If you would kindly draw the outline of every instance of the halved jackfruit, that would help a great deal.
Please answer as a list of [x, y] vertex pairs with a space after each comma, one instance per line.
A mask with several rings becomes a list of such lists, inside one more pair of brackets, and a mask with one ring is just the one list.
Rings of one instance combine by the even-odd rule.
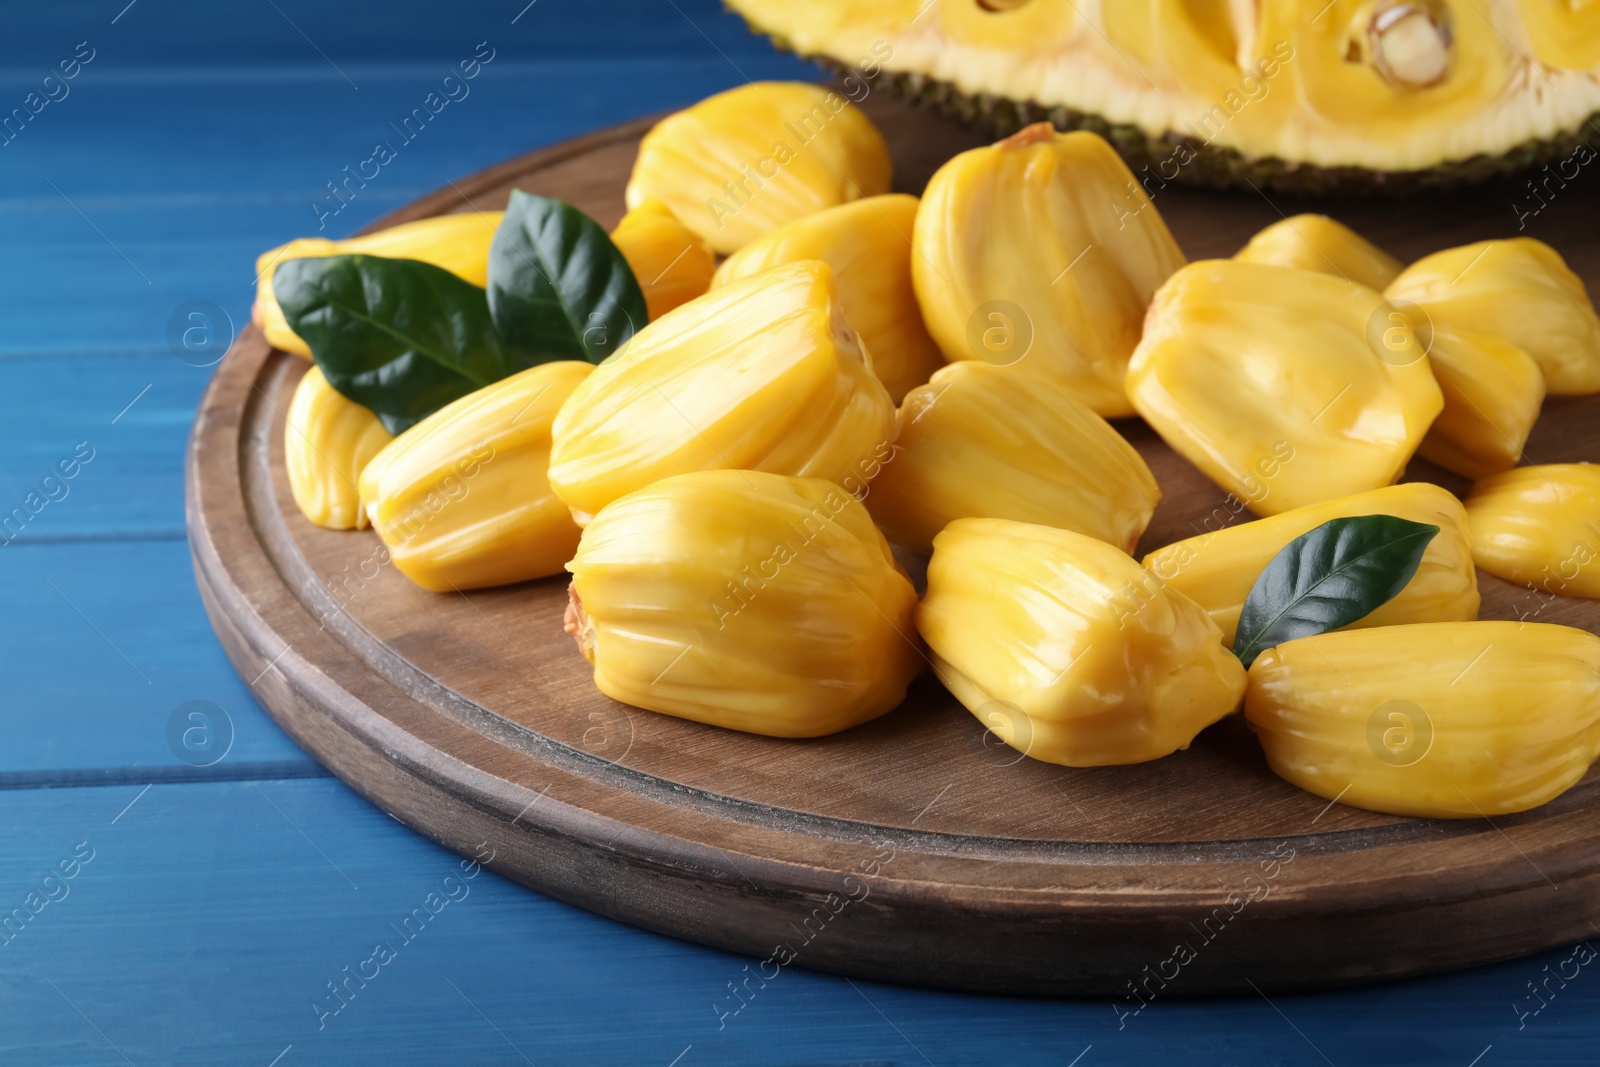
[[785, 47], [860, 78], [880, 74], [897, 91], [1005, 135], [1040, 120], [1102, 133], [1130, 158], [1147, 189], [1175, 182], [1316, 191], [1446, 185], [1568, 155], [1593, 133], [1586, 121], [1600, 109], [1600, 10], [1586, 0], [1261, 0], [1255, 4], [1226, 0], [962, 0], [728, 0], [753, 28]]

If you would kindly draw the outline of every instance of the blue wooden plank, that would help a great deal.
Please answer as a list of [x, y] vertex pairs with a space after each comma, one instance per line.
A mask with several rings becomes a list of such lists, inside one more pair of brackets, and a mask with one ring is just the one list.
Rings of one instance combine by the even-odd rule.
[[[350, 69], [361, 85], [356, 92], [339, 76], [323, 70], [203, 70], [108, 72], [91, 82], [92, 68], [80, 75], [78, 88], [53, 111], [47, 108], [3, 148], [0, 197], [46, 198], [55, 194], [51, 182], [71, 198], [90, 193], [169, 193], [199, 190], [292, 191], [308, 202], [371, 155], [378, 140], [389, 141], [395, 154], [362, 198], [398, 188], [426, 189], [515, 154], [614, 122], [687, 104], [752, 77], [819, 77], [816, 69], [776, 54], [735, 64], [710, 49], [683, 59], [527, 62], [498, 56], [424, 124], [413, 118], [408, 141], [404, 120], [442, 85], [441, 65]], [[174, 167], [173, 160], [194, 160], [192, 165]]]
[[602, 59], [622, 55], [698, 54], [712, 45], [734, 56], [764, 54], [767, 46], [715, 0], [608, 0], [603, 4], [555, 0], [498, 0], [443, 9], [431, 0], [361, 0], [333, 5], [310, 0], [277, 0], [273, 3], [227, 5], [225, 18], [204, 5], [134, 0], [53, 0], [28, 11], [29, 18], [11, 18], [0, 41], [0, 66], [42, 72], [84, 38], [124, 62], [146, 66], [247, 65], [298, 63], [347, 66], [364, 58], [417, 59], [447, 56], [458, 42], [470, 44], [485, 39], [529, 57]]
[[[1282, 1063], [1468, 1064], [1492, 1045], [1480, 1063], [1590, 1064], [1600, 984], [1574, 963], [1564, 988], [1551, 979], [1542, 1012], [1520, 1019], [1512, 1007], [1572, 957], [1570, 949], [1444, 978], [1320, 996], [1157, 1002], [1122, 1023], [1107, 1000], [1050, 1001], [958, 995], [844, 980], [789, 966], [762, 985], [752, 980], [743, 1009], [725, 1015], [750, 961], [633, 930], [557, 903], [484, 873], [467, 880], [458, 858], [406, 831], [332, 780], [57, 790], [0, 794], [0, 910], [45, 900], [44, 874], [86, 842], [93, 859], [47, 887], [58, 898], [0, 937], [7, 1013], [0, 1025], [0, 1056], [8, 1063], [144, 1064], [317, 1064], [651, 1064], [684, 1067], [766, 1064], [1016, 1064]], [[381, 943], [394, 958], [367, 965]]]
[[[476, 81], [472, 94], [446, 109], [407, 145], [388, 125], [401, 120], [437, 80], [434, 68], [411, 68], [364, 80], [360, 94], [320, 72], [301, 80], [186, 73], [83, 87], [57, 115], [47, 111], [7, 147], [0, 173], [0, 319], [9, 324], [0, 339], [0, 354], [90, 351], [163, 351], [173, 311], [195, 299], [217, 304], [240, 326], [247, 315], [258, 252], [306, 233], [341, 236], [436, 187], [512, 155], [638, 114], [690, 102], [739, 81], [726, 60], [714, 55], [689, 61], [530, 66], [490, 65]], [[371, 156], [375, 141], [386, 138], [398, 146], [396, 158], [334, 215], [325, 185]], [[173, 167], [182, 158], [202, 159], [204, 165]]]
[[[0, 588], [5, 590], [7, 610], [0, 617], [0, 693], [4, 693], [6, 732], [0, 748], [0, 788], [89, 780], [187, 780], [250, 774], [324, 774], [262, 711], [221, 650], [199, 603], [185, 542], [179, 539], [48, 544], [14, 543], [0, 549]], [[74, 479], [85, 484], [39, 516], [43, 523], [52, 508], [68, 509], [92, 492], [99, 456]], [[205, 701], [208, 719], [189, 720], [185, 704]], [[175, 716], [182, 724], [175, 737], [171, 732]]]
[[0, 359], [0, 543], [15, 547], [32, 542], [94, 539], [123, 534], [139, 537], [181, 537], [183, 529], [183, 455], [196, 405], [213, 369], [189, 365], [167, 351], [151, 353], [105, 354], [68, 359], [52, 355]]
[[[1108, 1002], [1041, 1003], [855, 984], [789, 968], [718, 1025], [748, 962], [606, 923], [484, 875], [318, 1030], [311, 1002], [456, 869], [454, 861], [331, 781], [163, 783], [176, 777], [262, 776], [319, 772], [258, 710], [216, 646], [194, 592], [181, 539], [181, 441], [207, 371], [180, 365], [166, 350], [165, 323], [184, 300], [206, 299], [242, 320], [259, 249], [314, 226], [309, 202], [479, 40], [491, 40], [497, 55], [469, 96], [442, 113], [329, 228], [342, 234], [451, 178], [549, 141], [662, 108], [679, 106], [745, 78], [815, 76], [772, 52], [711, 0], [521, 0], [442, 8], [428, 0], [209, 6], [155, 0], [65, 0], [8, 13], [0, 36], [0, 113], [81, 39], [98, 49], [65, 99], [50, 105], [0, 155], [0, 499], [17, 501], [73, 444], [87, 439], [97, 457], [30, 523], [24, 539], [0, 551], [0, 682], [9, 714], [0, 750], [0, 917], [61, 892], [44, 872], [89, 841], [96, 857], [65, 885], [69, 894], [1, 934], [0, 1063], [1574, 1063], [1591, 1061], [1597, 991], [1568, 950], [1433, 980], [1325, 996], [1156, 1003], [1121, 1019]], [[226, 758], [201, 768], [208, 756], [168, 742], [168, 722], [186, 700], [209, 700], [227, 712], [236, 734]], [[21, 788], [91, 779], [129, 785], [45, 790]]]

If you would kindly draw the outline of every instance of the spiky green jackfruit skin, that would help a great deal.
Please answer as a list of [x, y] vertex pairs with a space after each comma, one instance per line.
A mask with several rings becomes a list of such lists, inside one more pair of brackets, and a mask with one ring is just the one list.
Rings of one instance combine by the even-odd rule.
[[[1531, 139], [1504, 155], [1479, 155], [1415, 171], [1380, 171], [1357, 167], [1324, 167], [1269, 157], [1249, 159], [1235, 150], [1216, 146], [1171, 132], [1153, 136], [1135, 125], [1113, 123], [1094, 113], [983, 94], [967, 94], [954, 85], [917, 72], [882, 70], [873, 83], [912, 103], [1003, 138], [1035, 122], [1049, 122], [1061, 131], [1085, 130], [1099, 134], [1114, 146], [1148, 188], [1167, 183], [1214, 189], [1242, 188], [1318, 197], [1384, 195], [1397, 197], [1478, 184], [1515, 175], [1571, 156], [1581, 144], [1599, 145], [1600, 112], [1590, 117], [1581, 128], [1589, 135], [1573, 132], [1547, 139]], [[851, 65], [823, 55], [800, 56], [841, 77], [861, 78], [861, 72]], [[1156, 169], [1162, 162], [1180, 157], [1193, 154], [1170, 178]], [[766, 34], [779, 49], [790, 50], [783, 38]]]

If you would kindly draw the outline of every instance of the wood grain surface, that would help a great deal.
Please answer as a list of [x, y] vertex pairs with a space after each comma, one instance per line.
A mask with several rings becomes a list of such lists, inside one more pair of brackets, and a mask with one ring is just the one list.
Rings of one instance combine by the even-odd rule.
[[[1600, 915], [1600, 809], [1594, 774], [1554, 803], [1524, 815], [1466, 823], [1400, 819], [1329, 804], [1274, 777], [1238, 716], [1207, 730], [1186, 753], [1134, 767], [1069, 770], [1017, 757], [926, 676], [893, 714], [835, 737], [799, 743], [742, 735], [629, 708], [602, 697], [561, 625], [564, 579], [445, 597], [424, 592], [384, 565], [373, 534], [323, 531], [304, 521], [290, 499], [283, 466], [283, 413], [306, 362], [273, 351], [253, 328], [242, 333], [207, 392], [192, 435], [187, 474], [188, 526], [198, 583], [213, 624], [243, 678], [295, 739], [375, 804], [432, 838], [468, 855], [495, 841], [494, 869], [544, 892], [630, 923], [783, 964], [938, 986], [1031, 993], [1192, 993], [1323, 986], [1465, 966], [1588, 937]], [[482, 171], [387, 217], [383, 225], [453, 210], [499, 208], [513, 187], [569, 200], [609, 227], [622, 215], [622, 189], [645, 121], [600, 132]], [[1516, 229], [1502, 192], [1491, 190], [1419, 202], [1340, 205], [1338, 216], [1404, 259]], [[1301, 206], [1169, 188], [1155, 199], [1190, 259], [1231, 254], [1258, 228]], [[1118, 425], [1146, 457], [1166, 494], [1139, 551], [1189, 535], [1227, 496], [1134, 419]], [[866, 104], [892, 144], [898, 188], [917, 193], [934, 167], [978, 137], [876, 96]], [[1600, 398], [1550, 400], [1526, 452], [1532, 463], [1600, 458]], [[1553, 241], [1592, 288], [1600, 278], [1600, 212], [1588, 206], [1587, 222]], [[1542, 607], [1538, 620], [1600, 627], [1600, 604], [1563, 598]], [[1529, 592], [1482, 575], [1485, 618], [1510, 618]], [[1418, 461], [1406, 475], [1464, 491], [1465, 481]]]

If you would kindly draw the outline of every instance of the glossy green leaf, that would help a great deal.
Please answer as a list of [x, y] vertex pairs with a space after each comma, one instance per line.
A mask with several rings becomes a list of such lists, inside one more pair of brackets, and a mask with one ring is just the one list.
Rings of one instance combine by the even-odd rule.
[[1330, 631], [1358, 621], [1395, 597], [1410, 582], [1439, 527], [1383, 514], [1335, 518], [1288, 543], [1262, 572], [1243, 605], [1233, 651], [1247, 668], [1262, 651], [1286, 641]]
[[599, 224], [564, 201], [514, 191], [489, 250], [488, 301], [493, 320], [506, 348], [531, 364], [557, 360], [582, 360], [596, 364], [619, 349], [648, 319], [644, 295], [625, 258]]
[[291, 329], [305, 340], [331, 385], [346, 397], [373, 410], [391, 433], [399, 433], [456, 399], [532, 365], [505, 349], [493, 326], [484, 290], [441, 268], [420, 261], [360, 255], [285, 260], [274, 272], [273, 289]]

